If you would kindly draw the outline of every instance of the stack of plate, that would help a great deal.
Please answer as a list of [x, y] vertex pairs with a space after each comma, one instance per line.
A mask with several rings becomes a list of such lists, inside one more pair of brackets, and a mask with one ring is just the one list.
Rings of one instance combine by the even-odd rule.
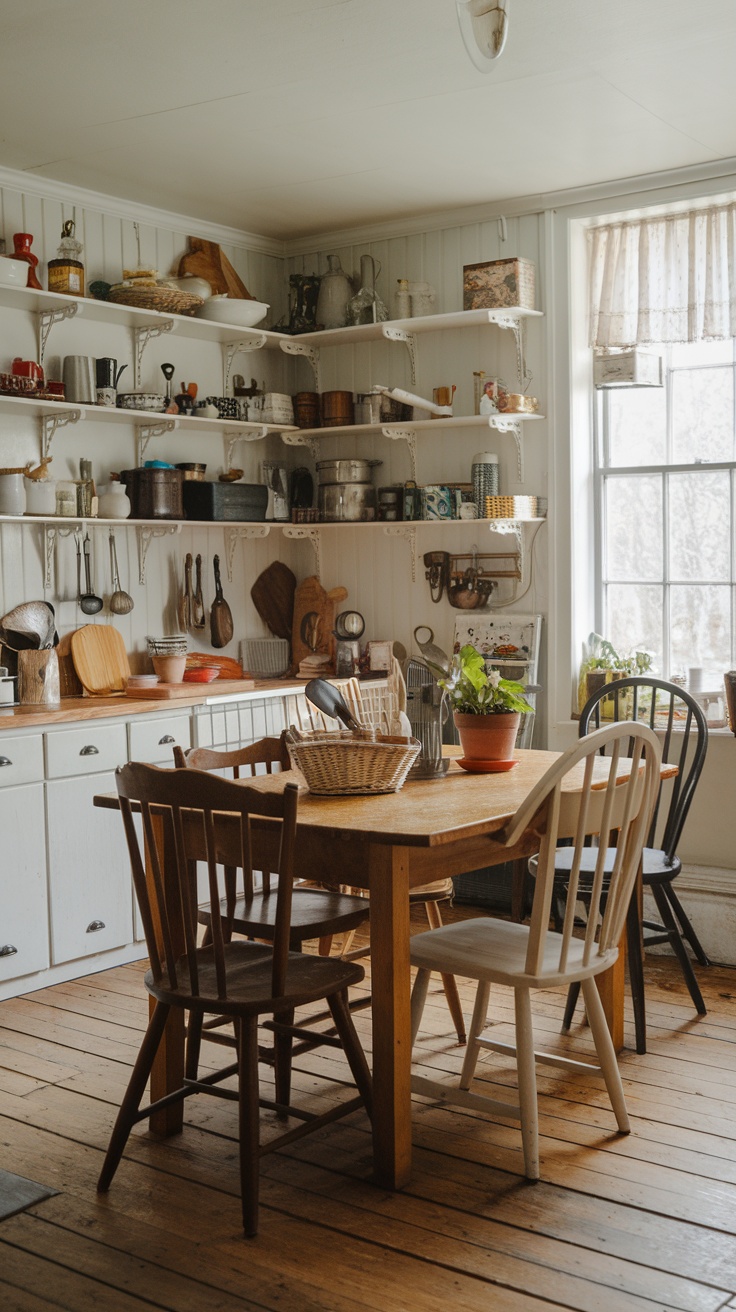
[[162, 637], [147, 637], [148, 655], [153, 656], [165, 656], [186, 655], [188, 650], [188, 638], [186, 634], [175, 634]]
[[139, 674], [129, 676], [126, 681], [126, 688], [131, 690], [147, 688], [156, 685], [159, 681], [159, 676], [156, 674]]

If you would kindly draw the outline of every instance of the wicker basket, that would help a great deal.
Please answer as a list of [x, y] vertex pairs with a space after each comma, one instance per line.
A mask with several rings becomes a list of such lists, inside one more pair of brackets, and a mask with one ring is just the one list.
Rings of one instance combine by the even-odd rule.
[[401, 788], [421, 748], [419, 739], [387, 736], [366, 732], [365, 737], [347, 732], [322, 732], [302, 734], [292, 726], [285, 736], [293, 765], [301, 771], [311, 792], [323, 795], [363, 795], [396, 792]]
[[188, 292], [165, 286], [151, 286], [139, 287], [116, 284], [111, 287], [108, 294], [108, 301], [163, 313], [174, 313], [184, 315], [194, 315], [199, 306], [203, 305], [203, 299]]
[[485, 496], [485, 517], [491, 519], [528, 519], [537, 517], [538, 498], [534, 496]]

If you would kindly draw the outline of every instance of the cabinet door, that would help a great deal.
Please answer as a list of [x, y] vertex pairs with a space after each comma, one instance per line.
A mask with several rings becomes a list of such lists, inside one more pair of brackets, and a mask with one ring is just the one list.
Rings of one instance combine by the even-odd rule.
[[128, 854], [121, 818], [118, 812], [93, 807], [95, 793], [115, 792], [114, 775], [107, 773], [80, 778], [55, 780], [47, 783], [47, 804], [52, 962], [58, 964], [133, 942], [133, 897]]
[[43, 783], [36, 783], [28, 786], [3, 789], [0, 793], [0, 830], [6, 837], [6, 855], [0, 866], [0, 982], [47, 968], [49, 963], [48, 918]]

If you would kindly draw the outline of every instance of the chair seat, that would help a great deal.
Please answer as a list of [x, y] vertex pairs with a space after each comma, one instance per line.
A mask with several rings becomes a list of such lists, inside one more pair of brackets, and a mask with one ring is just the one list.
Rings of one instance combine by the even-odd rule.
[[[369, 918], [370, 902], [365, 898], [326, 890], [302, 889], [296, 886], [293, 891], [292, 898], [290, 939], [292, 944], [305, 940], [345, 932], [358, 927]], [[267, 895], [258, 892], [249, 902], [242, 895], [236, 901], [232, 926], [236, 932], [258, 938], [272, 939], [274, 930], [277, 902], [276, 890]], [[205, 905], [199, 908], [198, 919], [200, 924], [209, 925], [211, 917], [211, 906]], [[221, 915], [226, 916], [226, 901], [221, 901]]]
[[219, 1015], [246, 1015], [275, 1014], [326, 998], [361, 982], [365, 976], [364, 968], [354, 963], [345, 963], [339, 958], [321, 957], [293, 952], [288, 953], [286, 982], [283, 994], [274, 999], [272, 977], [273, 949], [258, 944], [238, 941], [225, 946], [226, 998], [218, 997], [213, 949], [209, 947], [197, 949], [197, 961], [199, 980], [199, 993], [193, 1000], [186, 966], [182, 964], [177, 973], [182, 982], [180, 989], [171, 989], [155, 981], [150, 970], [144, 977], [145, 988], [159, 1001]]
[[[660, 849], [643, 848], [642, 858], [643, 882], [665, 881], [675, 877], [681, 870], [681, 861], [676, 857], [669, 861], [664, 851]], [[570, 872], [574, 853], [574, 847], [557, 848], [555, 855], [555, 872], [561, 874]], [[594, 873], [599, 848], [590, 847], [583, 850], [580, 869], [582, 873]], [[604, 871], [609, 875], [616, 855], [616, 848], [607, 848]], [[532, 870], [532, 861], [529, 868]]]
[[551, 931], [546, 934], [544, 958], [541, 972], [533, 977], [524, 973], [529, 937], [529, 926], [484, 917], [455, 923], [411, 937], [410, 964], [423, 969], [457, 974], [468, 978], [519, 987], [541, 988], [550, 987], [597, 974], [615, 961], [618, 953], [616, 947], [603, 955], [595, 951], [589, 965], [583, 965], [584, 942], [578, 939], [571, 939], [565, 971], [560, 973], [559, 965], [562, 936]]

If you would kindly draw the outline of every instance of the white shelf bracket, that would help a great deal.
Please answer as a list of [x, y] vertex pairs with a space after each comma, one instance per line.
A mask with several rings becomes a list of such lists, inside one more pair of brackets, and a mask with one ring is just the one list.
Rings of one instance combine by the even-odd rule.
[[75, 410], [53, 415], [41, 416], [41, 451], [42, 459], [46, 459], [49, 455], [54, 435], [58, 429], [72, 423], [77, 423], [82, 416], [82, 410]]
[[229, 528], [226, 535], [226, 559], [227, 577], [230, 583], [233, 579], [233, 565], [235, 552], [238, 541], [243, 540], [263, 539], [269, 536], [271, 524], [259, 524], [251, 526], [241, 526]]
[[522, 428], [519, 422], [509, 418], [493, 417], [492, 425], [497, 431], [510, 433], [513, 437], [516, 445], [517, 461], [517, 481], [522, 485], [524, 481], [524, 474]]
[[282, 430], [281, 437], [283, 443], [290, 446], [304, 446], [308, 448], [313, 459], [316, 461], [319, 455], [319, 439], [311, 436], [304, 436], [300, 431], [284, 432]]
[[143, 424], [137, 425], [136, 430], [137, 462], [140, 468], [143, 464], [146, 451], [149, 443], [152, 438], [161, 436], [175, 429], [178, 425], [177, 420], [174, 418], [154, 424]]
[[412, 582], [416, 582], [416, 527], [413, 525], [392, 525], [384, 525], [384, 532], [387, 536], [404, 538], [409, 544], [411, 556], [411, 574]]
[[224, 395], [228, 395], [228, 390], [232, 365], [235, 355], [241, 352], [260, 350], [265, 346], [267, 339], [265, 332], [253, 333], [250, 337], [244, 338], [223, 344], [224, 358]]
[[315, 554], [316, 576], [321, 578], [321, 535], [319, 529], [312, 526], [292, 525], [285, 525], [282, 530], [285, 537], [297, 540], [310, 540]]
[[242, 442], [253, 442], [261, 440], [267, 436], [268, 430], [265, 425], [254, 425], [252, 429], [244, 429], [227, 440], [226, 459], [227, 463], [226, 468], [231, 470], [233, 452], [236, 446]]
[[174, 324], [174, 320], [164, 320], [159, 324], [154, 326], [133, 328], [134, 342], [134, 386], [136, 390], [140, 388], [143, 355], [150, 340], [172, 331]]
[[315, 382], [315, 390], [321, 393], [320, 366], [320, 356], [319, 349], [298, 341], [282, 341], [279, 346], [284, 353], [294, 356], [301, 356], [307, 359], [312, 369]]
[[416, 385], [416, 335], [404, 329], [392, 326], [388, 324], [384, 324], [381, 329], [382, 336], [387, 340], [403, 343], [407, 348], [410, 357], [411, 379], [412, 385]]
[[417, 439], [416, 430], [412, 428], [408, 428], [384, 426], [381, 430], [383, 436], [396, 440], [402, 440], [406, 442], [409, 450], [411, 465], [411, 479], [416, 482], [417, 474]]
[[531, 375], [527, 370], [525, 357], [524, 322], [520, 317], [512, 314], [501, 314], [493, 318], [493, 323], [500, 328], [509, 330], [513, 332], [516, 346], [517, 366], [517, 373], [521, 390], [525, 390], [531, 380]]
[[44, 549], [45, 571], [45, 589], [51, 589], [53, 585], [52, 572], [52, 567], [56, 552], [58, 538], [74, 536], [80, 531], [82, 521], [78, 521], [73, 527], [63, 528], [55, 524], [44, 523]]
[[142, 587], [146, 580], [146, 560], [149, 548], [154, 538], [162, 538], [166, 536], [181, 534], [182, 523], [173, 523], [165, 526], [150, 527], [146, 526], [137, 526], [137, 530], [139, 554], [139, 582]]
[[74, 317], [78, 311], [79, 307], [75, 302], [56, 309], [40, 311], [38, 315], [38, 362], [43, 365], [45, 351], [50, 331], [54, 325]]

